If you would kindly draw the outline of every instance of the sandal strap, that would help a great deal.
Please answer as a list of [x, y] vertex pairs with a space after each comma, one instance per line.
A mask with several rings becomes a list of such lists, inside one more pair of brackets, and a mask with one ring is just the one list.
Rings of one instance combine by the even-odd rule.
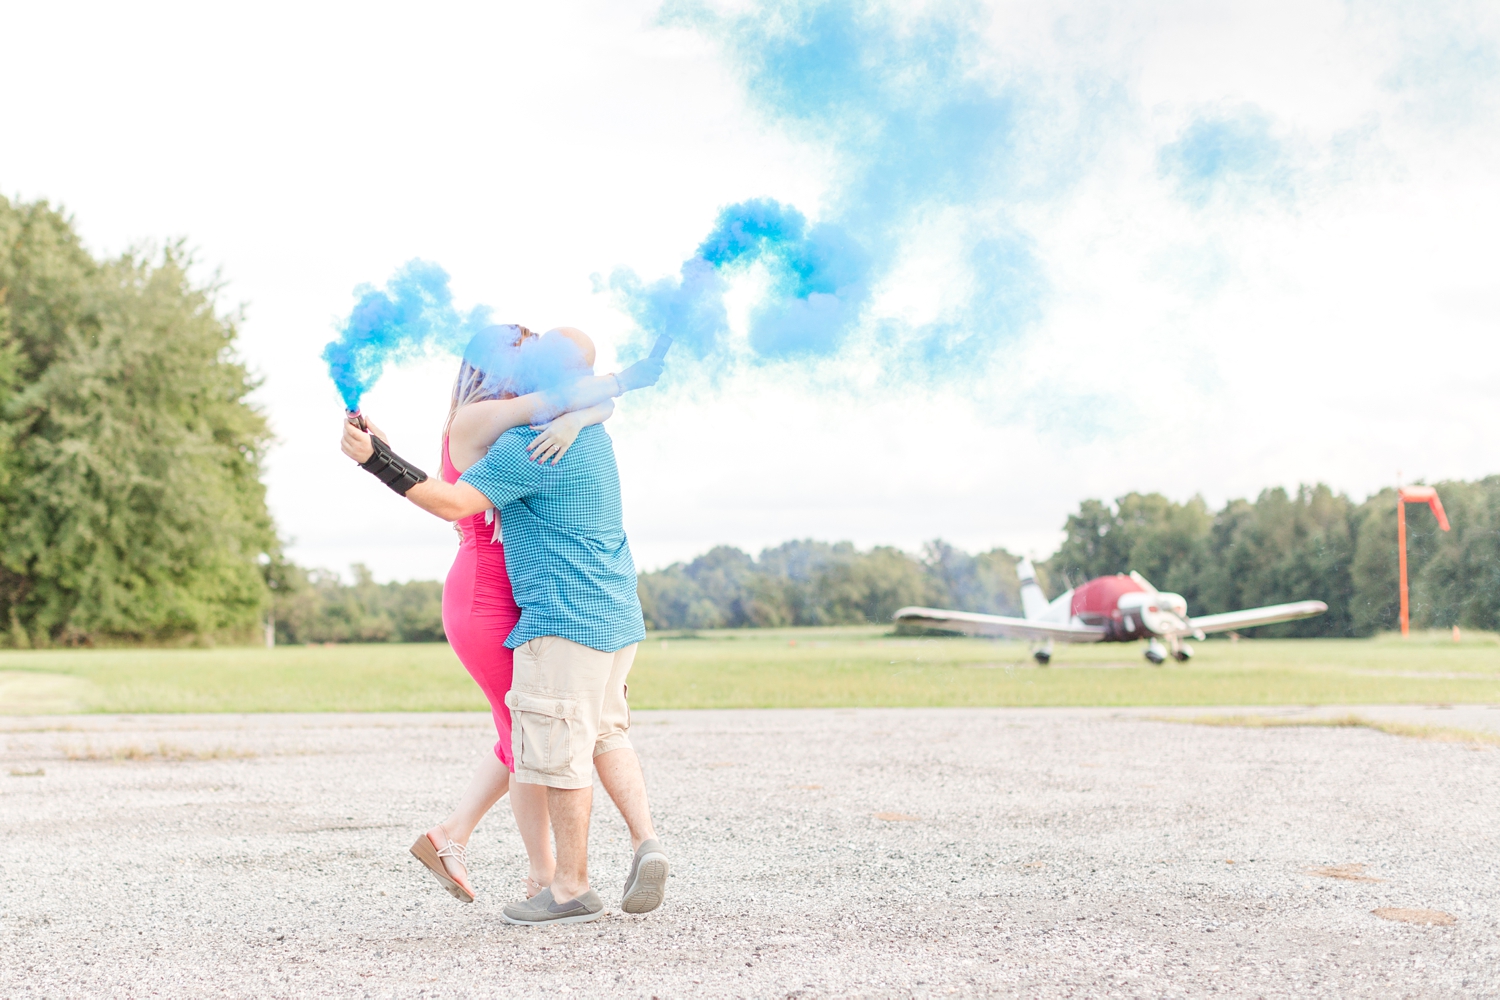
[[450, 840], [448, 844], [437, 852], [437, 857], [444, 858], [451, 857], [467, 868], [466, 850], [466, 846]]
[[437, 851], [437, 857], [442, 858], [451, 857], [466, 868], [468, 867], [466, 845], [456, 842], [450, 838], [445, 845]]

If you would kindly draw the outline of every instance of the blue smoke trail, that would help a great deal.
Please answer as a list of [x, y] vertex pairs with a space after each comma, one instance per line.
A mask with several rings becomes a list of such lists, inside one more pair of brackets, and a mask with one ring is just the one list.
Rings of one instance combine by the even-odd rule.
[[517, 327], [493, 325], [489, 308], [480, 304], [465, 313], [454, 306], [447, 272], [434, 263], [414, 259], [400, 267], [382, 290], [365, 284], [355, 290], [357, 301], [335, 340], [326, 345], [322, 355], [347, 408], [354, 412], [388, 365], [424, 356], [435, 350], [462, 356], [474, 367], [485, 373], [487, 386], [519, 393], [559, 391], [582, 373], [575, 347], [558, 337], [543, 337], [516, 343]]
[[376, 383], [387, 365], [423, 355], [433, 348], [459, 354], [474, 335], [490, 324], [490, 309], [479, 305], [465, 314], [453, 306], [448, 274], [437, 264], [413, 259], [398, 269], [382, 290], [366, 284], [356, 288], [357, 302], [336, 339], [325, 346], [322, 356], [348, 410], [357, 410], [362, 396]]
[[726, 278], [757, 263], [764, 265], [772, 278], [772, 293], [751, 313], [750, 348], [762, 356], [829, 355], [838, 351], [869, 296], [870, 256], [838, 226], [808, 226], [801, 212], [770, 199], [759, 199], [723, 208], [713, 229], [677, 276], [644, 286], [631, 271], [616, 271], [610, 282], [640, 327], [652, 333], [672, 335], [702, 359], [721, 353], [728, 326], [723, 297], [728, 287]]
[[[829, 145], [839, 154], [842, 175], [822, 220], [811, 225], [797, 208], [763, 197], [723, 208], [710, 232], [675, 276], [648, 283], [626, 268], [614, 271], [607, 285], [644, 333], [674, 335], [701, 359], [725, 355], [727, 326], [724, 296], [735, 275], [759, 264], [771, 275], [770, 289], [750, 315], [749, 360], [758, 363], [839, 355], [862, 329], [874, 335], [892, 378], [930, 382], [975, 373], [1039, 319], [1047, 285], [1029, 239], [1010, 221], [1015, 207], [1051, 198], [1080, 175], [1083, 157], [1066, 141], [1054, 143], [1039, 161], [1038, 122], [1062, 117], [1030, 88], [984, 71], [983, 7], [963, 0], [927, 4], [918, 12], [845, 0], [783, 0], [724, 15], [699, 0], [676, 0], [663, 7], [663, 22], [692, 28], [717, 40], [744, 81], [747, 93], [768, 117], [797, 134]], [[898, 265], [909, 231], [946, 212], [953, 219], [969, 293], [945, 310], [945, 320], [914, 324], [870, 315], [873, 291]]]

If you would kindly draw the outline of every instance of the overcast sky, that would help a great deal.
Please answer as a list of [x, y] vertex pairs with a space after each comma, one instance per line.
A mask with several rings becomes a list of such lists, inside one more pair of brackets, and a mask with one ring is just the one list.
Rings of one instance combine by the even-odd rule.
[[[279, 439], [266, 470], [272, 508], [295, 560], [339, 570], [364, 561], [383, 579], [442, 577], [453, 553], [453, 531], [380, 488], [337, 452], [340, 403], [319, 356], [360, 283], [381, 283], [405, 260], [424, 257], [449, 270], [458, 299], [537, 329], [572, 323], [595, 335], [606, 371], [633, 333], [623, 304], [591, 279], [626, 267], [648, 282], [674, 275], [728, 204], [768, 197], [855, 234], [874, 265], [848, 342], [815, 358], [732, 359], [715, 370], [681, 355], [664, 386], [624, 399], [609, 426], [620, 460], [629, 535], [641, 568], [654, 568], [725, 542], [751, 550], [799, 537], [916, 547], [926, 538], [1047, 555], [1079, 500], [1138, 490], [1222, 500], [1320, 480], [1359, 498], [1394, 481], [1497, 474], [1500, 283], [1500, 67], [1496, 4], [1331, 2], [904, 4], [900, 15], [845, 5], [723, 8], [600, 0], [538, 4], [6, 4], [0, 193], [64, 206], [95, 253], [185, 236], [205, 275], [220, 272], [225, 309], [244, 305], [241, 352], [265, 383], [258, 395]], [[455, 361], [441, 357], [388, 372], [364, 404], [404, 454], [436, 470], [437, 441]], [[902, 378], [925, 330], [963, 330], [941, 360]], [[767, 282], [752, 271], [730, 293], [729, 314], [742, 333]]]

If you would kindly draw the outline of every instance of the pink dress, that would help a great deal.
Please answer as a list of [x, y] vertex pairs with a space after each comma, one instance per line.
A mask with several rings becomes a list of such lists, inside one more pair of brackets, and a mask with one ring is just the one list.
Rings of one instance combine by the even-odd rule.
[[[492, 523], [487, 523], [485, 512], [458, 521], [462, 542], [444, 585], [442, 598], [443, 624], [449, 643], [490, 703], [498, 738], [495, 748], [496, 757], [513, 772], [511, 716], [504, 699], [512, 684], [513, 652], [503, 644], [521, 616], [514, 598], [500, 539], [499, 511], [494, 511]], [[446, 437], [442, 449], [442, 479], [454, 484], [461, 475], [451, 461]]]

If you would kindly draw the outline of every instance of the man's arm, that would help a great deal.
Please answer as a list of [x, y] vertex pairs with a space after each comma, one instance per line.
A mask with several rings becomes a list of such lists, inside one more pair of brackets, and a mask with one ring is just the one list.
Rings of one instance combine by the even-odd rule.
[[[429, 478], [407, 489], [406, 498], [422, 509], [451, 522], [483, 511], [491, 507], [491, 501], [481, 491], [466, 483], [451, 484]], [[341, 448], [345, 454], [362, 464], [368, 461], [375, 452], [368, 433], [346, 420], [344, 424]], [[371, 430], [385, 440], [385, 435], [371, 423]]]

